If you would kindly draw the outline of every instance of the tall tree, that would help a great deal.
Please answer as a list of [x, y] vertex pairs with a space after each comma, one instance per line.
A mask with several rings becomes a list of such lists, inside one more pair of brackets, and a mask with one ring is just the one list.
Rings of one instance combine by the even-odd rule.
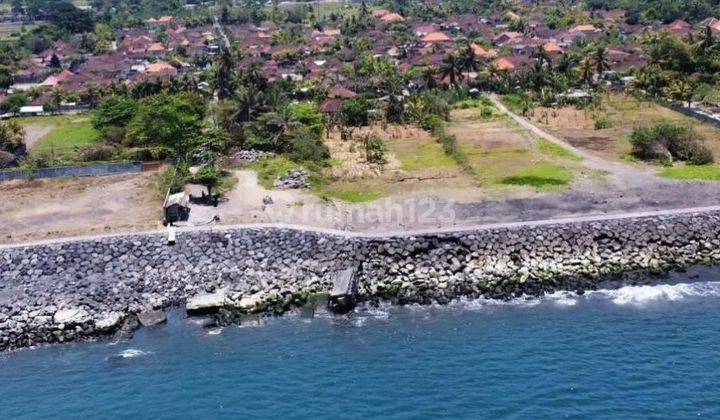
[[440, 66], [440, 73], [443, 80], [447, 79], [451, 86], [456, 86], [458, 81], [463, 79], [462, 72], [462, 63], [456, 54], [451, 53], [444, 57]]
[[233, 72], [234, 62], [231, 53], [227, 48], [223, 48], [215, 67], [215, 88], [218, 94], [218, 99], [223, 100], [232, 97], [234, 81], [234, 76]]

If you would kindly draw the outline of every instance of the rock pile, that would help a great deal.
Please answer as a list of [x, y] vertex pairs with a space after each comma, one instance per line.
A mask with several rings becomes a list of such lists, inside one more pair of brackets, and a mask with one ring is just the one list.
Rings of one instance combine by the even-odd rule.
[[230, 158], [230, 160], [233, 164], [238, 165], [253, 163], [266, 159], [272, 158], [274, 154], [270, 152], [259, 151], [257, 150], [252, 149], [248, 150], [242, 150], [233, 154]]
[[309, 172], [304, 169], [299, 169], [290, 171], [286, 174], [274, 181], [274, 187], [278, 189], [301, 189], [310, 188], [309, 179]]
[[677, 267], [717, 263], [720, 259], [720, 213], [701, 214], [437, 234], [410, 237], [368, 238], [272, 228], [181, 232], [174, 247], [166, 246], [163, 235], [149, 234], [0, 249], [0, 351], [39, 344], [103, 338], [127, 338], [138, 325], [153, 325], [165, 321], [161, 309], [186, 304], [189, 313], [213, 315], [217, 323], [244, 322], [251, 314], [281, 313], [298, 308], [312, 312], [312, 306], [326, 298], [333, 288], [333, 275], [347, 269], [355, 270], [357, 300], [371, 303], [387, 300], [398, 304], [444, 302], [463, 296], [505, 299], [560, 290], [582, 290], [647, 282], [647, 274], [660, 274]]

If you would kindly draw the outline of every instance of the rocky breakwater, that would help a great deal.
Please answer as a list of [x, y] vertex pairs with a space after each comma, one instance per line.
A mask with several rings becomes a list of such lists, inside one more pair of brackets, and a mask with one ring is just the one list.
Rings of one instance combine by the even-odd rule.
[[716, 263], [720, 258], [720, 213], [705, 213], [635, 219], [627, 219], [392, 237], [365, 237], [274, 228], [254, 228], [219, 231], [179, 232], [176, 246], [168, 246], [163, 235], [149, 234], [0, 249], [0, 351], [39, 344], [102, 338], [127, 338], [138, 325], [151, 325], [165, 321], [159, 309], [185, 304], [189, 314], [206, 315], [215, 323], [241, 322], [250, 314], [277, 314], [296, 309], [309, 310], [327, 300], [337, 273], [353, 269], [355, 301], [372, 303], [387, 300], [400, 304], [437, 302], [444, 303], [461, 296], [505, 299], [560, 290], [582, 290], [649, 281], [648, 274], [662, 274], [674, 268]]

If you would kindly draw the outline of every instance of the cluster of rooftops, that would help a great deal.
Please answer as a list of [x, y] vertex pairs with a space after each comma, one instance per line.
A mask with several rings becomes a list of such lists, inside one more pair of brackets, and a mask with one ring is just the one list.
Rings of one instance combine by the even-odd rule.
[[[386, 10], [372, 10], [371, 23], [362, 35], [371, 40], [370, 48], [373, 55], [397, 62], [399, 71], [405, 72], [416, 66], [439, 66], [445, 56], [469, 44], [477, 57], [500, 71], [517, 72], [532, 61], [533, 53], [541, 48], [552, 59], [581, 46], [579, 41], [608, 43], [608, 60], [613, 70], [622, 71], [642, 66], [646, 61], [639, 40], [646, 32], [665, 30], [678, 37], [684, 37], [704, 27], [720, 33], [720, 20], [708, 19], [695, 27], [680, 20], [666, 25], [632, 25], [625, 23], [625, 12], [621, 10], [600, 12], [587, 21], [568, 28], [553, 29], [541, 20], [521, 16], [513, 12], [487, 17], [470, 14], [452, 15], [438, 21], [429, 22], [414, 19]], [[202, 70], [208, 66], [208, 60], [194, 60], [198, 57], [218, 54], [219, 46], [212, 26], [188, 27], [171, 15], [147, 19], [145, 27], [121, 30], [107, 52], [100, 54], [79, 54], [77, 47], [60, 40], [47, 50], [29, 57], [14, 75], [14, 91], [34, 86], [78, 92], [91, 86], [104, 87], [121, 82], [129, 84], [148, 79], [169, 80], [181, 73]], [[243, 53], [240, 67], [256, 60], [261, 62], [268, 78], [290, 78], [294, 80], [310, 80], [332, 86], [342, 86], [351, 92], [352, 82], [342, 75], [341, 67], [357, 58], [357, 50], [342, 43], [342, 17], [333, 26], [319, 29], [303, 24], [302, 42], [284, 44], [275, 34], [287, 28], [270, 22], [226, 26], [224, 30], [235, 39]], [[388, 35], [399, 28], [412, 36], [399, 38]], [[524, 21], [523, 31], [513, 30], [513, 21]], [[47, 98], [42, 97], [34, 99], [39, 105]]]

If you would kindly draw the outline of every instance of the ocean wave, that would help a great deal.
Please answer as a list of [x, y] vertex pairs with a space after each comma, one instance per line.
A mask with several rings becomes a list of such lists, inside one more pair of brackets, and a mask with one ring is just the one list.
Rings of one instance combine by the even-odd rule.
[[614, 304], [624, 306], [641, 306], [656, 302], [674, 302], [695, 297], [720, 297], [720, 282], [699, 282], [695, 283], [686, 283], [655, 285], [631, 286], [627, 286], [614, 290], [601, 290], [594, 292], [590, 292], [588, 296], [600, 295], [610, 299]]

